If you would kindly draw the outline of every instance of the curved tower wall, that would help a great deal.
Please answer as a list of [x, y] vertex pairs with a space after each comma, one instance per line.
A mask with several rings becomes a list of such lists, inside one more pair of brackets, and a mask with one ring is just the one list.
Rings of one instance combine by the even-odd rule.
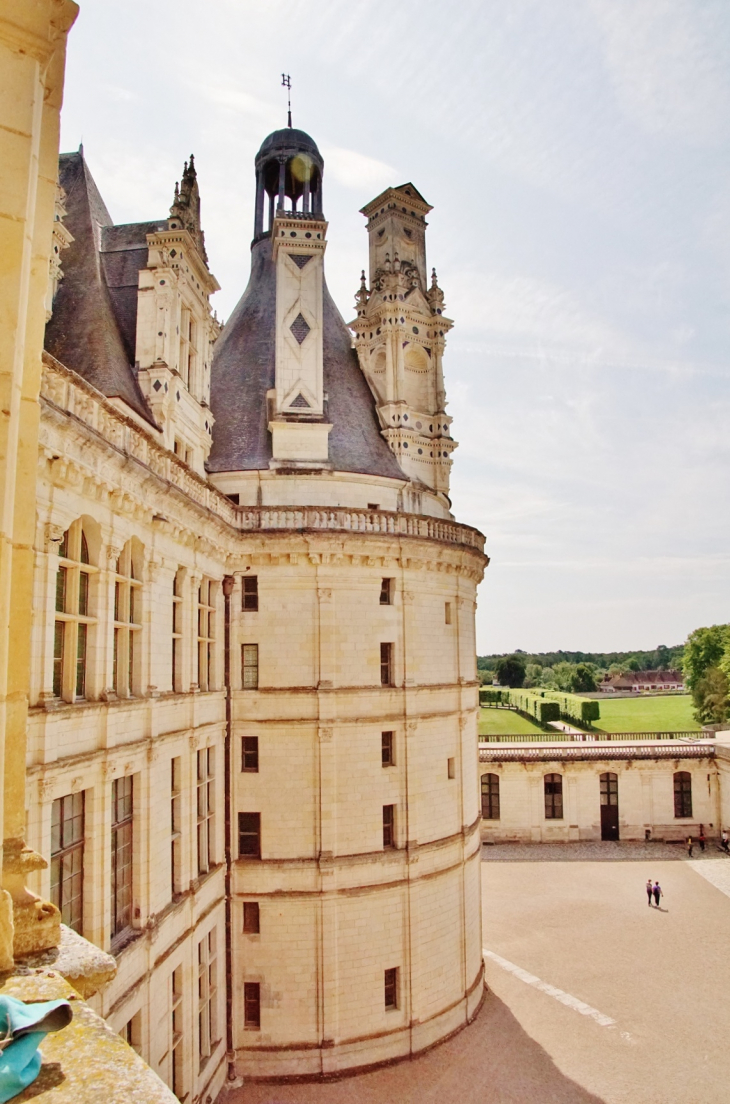
[[309, 135], [289, 129], [269, 135], [256, 158], [257, 197], [250, 283], [217, 342], [210, 381], [215, 430], [208, 468], [212, 483], [240, 506], [247, 548], [228, 555], [227, 570], [235, 578], [231, 609], [233, 1046], [237, 1072], [251, 1078], [336, 1074], [417, 1053], [469, 1022], [482, 994], [474, 602], [486, 560], [481, 534], [451, 521], [448, 480], [453, 448], [440, 367], [447, 322], [437, 281], [425, 287], [425, 202], [410, 184], [387, 192], [371, 205], [370, 238], [382, 231], [390, 252], [371, 263], [371, 288], [362, 283], [351, 334], [325, 288], [326, 223], [322, 205], [323, 160]]
[[[236, 569], [257, 578], [258, 611], [244, 612], [241, 582], [233, 596], [232, 653], [258, 642], [259, 689], [233, 690], [234, 808], [260, 814], [261, 858], [238, 857], [233, 870], [234, 990], [233, 1024], [237, 1071], [249, 1078], [328, 1074], [415, 1054], [466, 1024], [478, 1009], [483, 990], [481, 936], [474, 613], [475, 591], [485, 562], [478, 533], [451, 524], [456, 542], [378, 533], [307, 532], [259, 538], [259, 549]], [[246, 1026], [245, 983], [260, 985], [260, 1030]], [[242, 769], [243, 738], [258, 737], [258, 772]], [[259, 904], [260, 933], [244, 934], [244, 902]], [[381, 643], [392, 645], [392, 686], [381, 685]], [[384, 847], [383, 806], [394, 806], [394, 845]], [[397, 970], [395, 1007], [386, 1007], [386, 970]], [[393, 765], [383, 765], [383, 732], [392, 732]], [[380, 603], [385, 578], [391, 579], [391, 604]]]

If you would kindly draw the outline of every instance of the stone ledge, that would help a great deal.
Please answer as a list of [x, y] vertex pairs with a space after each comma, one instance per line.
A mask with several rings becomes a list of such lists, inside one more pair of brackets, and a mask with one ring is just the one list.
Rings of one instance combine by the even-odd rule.
[[107, 1104], [177, 1104], [176, 1097], [142, 1059], [89, 1008], [70, 984], [54, 970], [36, 969], [33, 973], [8, 977], [0, 988], [0, 993], [29, 1002], [65, 998], [72, 1003], [73, 1019], [70, 1025], [57, 1033], [48, 1035], [40, 1047], [43, 1062], [39, 1076], [28, 1088], [14, 1099], [18, 1103], [34, 1099], [52, 1104], [97, 1104], [100, 1100]]
[[61, 924], [61, 940], [59, 946], [25, 957], [17, 963], [14, 973], [19, 976], [31, 976], [40, 969], [44, 972], [52, 969], [68, 981], [85, 1000], [106, 986], [116, 976], [117, 966], [114, 958], [66, 926]]

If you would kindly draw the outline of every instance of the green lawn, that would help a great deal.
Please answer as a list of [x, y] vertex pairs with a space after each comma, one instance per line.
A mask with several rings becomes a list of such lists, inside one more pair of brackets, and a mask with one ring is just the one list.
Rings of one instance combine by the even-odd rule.
[[540, 727], [513, 710], [494, 708], [482, 708], [480, 711], [478, 735], [483, 736], [495, 734], [508, 735], [539, 733], [544, 732]]
[[682, 695], [639, 698], [626, 698], [600, 701], [600, 720], [594, 724], [594, 731], [614, 732], [696, 730], [701, 727], [694, 717], [690, 695]]

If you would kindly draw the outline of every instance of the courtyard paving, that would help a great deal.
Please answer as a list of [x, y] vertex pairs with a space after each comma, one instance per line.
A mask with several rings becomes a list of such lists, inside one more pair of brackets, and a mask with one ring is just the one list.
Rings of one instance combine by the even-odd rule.
[[[458, 1035], [419, 1058], [338, 1082], [289, 1085], [250, 1084], [220, 1097], [224, 1104], [727, 1104], [730, 1100], [730, 957], [726, 951], [730, 926], [730, 860], [712, 846], [689, 861], [683, 849], [672, 844], [611, 844], [494, 845], [483, 849], [483, 900], [485, 963], [489, 991], [478, 1019]], [[644, 885], [648, 876], [659, 880], [664, 892], [660, 909], [647, 907]]]

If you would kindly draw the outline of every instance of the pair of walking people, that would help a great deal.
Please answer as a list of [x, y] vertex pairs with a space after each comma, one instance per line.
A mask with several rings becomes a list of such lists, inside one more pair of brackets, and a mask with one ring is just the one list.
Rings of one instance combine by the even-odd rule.
[[652, 904], [652, 896], [655, 902], [655, 907], [659, 908], [659, 903], [663, 893], [658, 881], [655, 881], [652, 885], [652, 879], [648, 878], [646, 885], [646, 889], [649, 908]]

